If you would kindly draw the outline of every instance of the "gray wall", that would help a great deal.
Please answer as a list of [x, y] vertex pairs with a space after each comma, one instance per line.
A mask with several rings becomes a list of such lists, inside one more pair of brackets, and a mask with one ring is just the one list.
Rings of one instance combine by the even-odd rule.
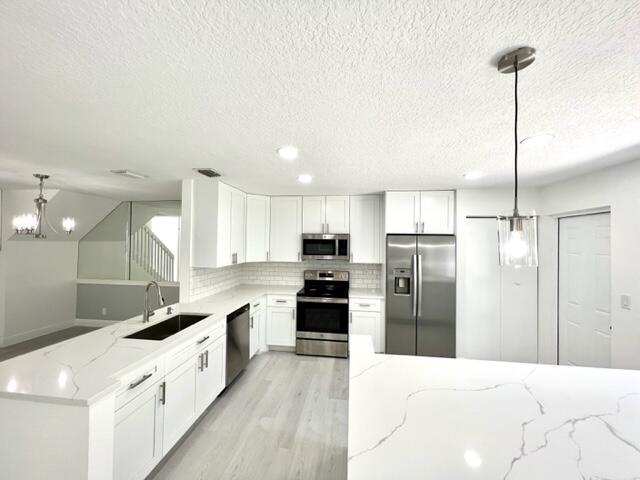
[[[144, 285], [120, 285], [98, 284], [77, 284], [76, 319], [126, 320], [142, 313], [144, 305]], [[177, 303], [179, 296], [179, 286], [163, 286], [162, 291], [166, 305]], [[155, 289], [150, 291], [150, 304], [155, 310], [157, 303]], [[102, 314], [102, 307], [107, 308], [106, 315]]]

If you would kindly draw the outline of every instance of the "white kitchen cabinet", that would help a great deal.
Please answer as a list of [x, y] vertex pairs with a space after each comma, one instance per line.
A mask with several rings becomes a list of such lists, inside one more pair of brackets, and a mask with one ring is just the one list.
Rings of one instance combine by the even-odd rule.
[[270, 199], [268, 196], [254, 195], [247, 195], [246, 224], [246, 262], [264, 262], [268, 261], [269, 253], [270, 211]]
[[250, 348], [249, 346], [250, 358], [251, 358], [257, 354], [262, 348], [264, 332], [263, 328], [264, 328], [265, 321], [263, 318], [265, 310], [264, 303], [261, 299], [256, 301], [252, 302], [250, 309], [250, 336], [249, 340]]
[[193, 180], [191, 218], [192, 240], [191, 267], [215, 268], [243, 262], [245, 255], [245, 193], [216, 180]]
[[296, 309], [292, 307], [268, 307], [267, 330], [267, 341], [268, 345], [293, 347], [295, 344]]
[[190, 427], [196, 419], [196, 389], [197, 361], [192, 358], [165, 376], [165, 391], [163, 441], [163, 451], [167, 453]]
[[455, 211], [454, 200], [455, 196], [453, 191], [424, 191], [420, 193], [420, 233], [431, 234], [454, 234]]
[[350, 200], [350, 241], [351, 257], [350, 259], [352, 263], [381, 263], [381, 241], [382, 237], [381, 224], [381, 197], [378, 195], [362, 195], [360, 196], [352, 196]]
[[136, 480], [145, 477], [155, 466], [163, 456], [162, 442], [163, 426], [162, 381], [156, 383], [121, 407], [115, 414], [114, 437], [114, 462], [113, 479], [118, 480]]
[[419, 207], [420, 209], [420, 197], [419, 192], [386, 192], [385, 201], [385, 231], [388, 233], [396, 233], [400, 234], [405, 233], [418, 233], [418, 227], [420, 220]]
[[455, 193], [451, 191], [414, 191], [412, 192], [386, 192], [385, 203], [385, 232], [393, 234], [412, 233], [437, 234], [453, 234], [455, 221]]
[[222, 391], [225, 387], [226, 351], [226, 336], [222, 336], [211, 343], [200, 352], [196, 359], [197, 372], [195, 388], [196, 396], [196, 415], [200, 415], [215, 399]]
[[233, 264], [245, 263], [245, 240], [246, 218], [246, 194], [234, 188], [232, 192], [230, 236], [231, 260]]
[[325, 233], [325, 219], [326, 215], [325, 206], [325, 196], [303, 196], [303, 233]]
[[350, 319], [349, 334], [367, 335], [371, 337], [374, 347], [375, 352], [380, 352], [380, 312], [350, 311]]
[[270, 241], [270, 251], [269, 260], [275, 262], [293, 262], [301, 260], [302, 209], [302, 197], [296, 196], [278, 196], [271, 198], [271, 218]]
[[336, 234], [349, 233], [349, 196], [305, 196], [303, 199], [303, 233], [334, 233]]

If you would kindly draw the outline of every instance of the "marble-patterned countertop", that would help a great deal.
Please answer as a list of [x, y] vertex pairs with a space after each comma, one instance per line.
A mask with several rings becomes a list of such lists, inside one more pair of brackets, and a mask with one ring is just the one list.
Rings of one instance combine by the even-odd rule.
[[[5, 361], [0, 363], [0, 397], [69, 404], [89, 405], [117, 390], [121, 385], [119, 378], [159, 356], [193, 336], [226, 320], [226, 315], [245, 304], [265, 294], [295, 294], [301, 287], [293, 286], [241, 285], [215, 295], [185, 304], [175, 304], [173, 314], [165, 314], [166, 308], [158, 309], [148, 324], [143, 324], [141, 315], [35, 351]], [[127, 339], [123, 337], [173, 316], [179, 313], [194, 313], [209, 314], [208, 318], [162, 341]]]
[[381, 289], [352, 288], [349, 288], [349, 296], [352, 297], [371, 298], [384, 299], [384, 295]]
[[640, 479], [640, 371], [605, 369], [374, 354], [370, 343], [352, 336], [350, 350], [348, 480], [401, 479], [509, 479], [516, 480], [563, 479]]

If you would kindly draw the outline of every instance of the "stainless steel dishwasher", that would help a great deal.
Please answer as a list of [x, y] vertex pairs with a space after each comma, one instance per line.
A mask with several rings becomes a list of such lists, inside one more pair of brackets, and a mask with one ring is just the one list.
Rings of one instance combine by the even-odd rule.
[[250, 305], [248, 303], [227, 316], [226, 366], [226, 380], [225, 385], [228, 386], [239, 374], [245, 368], [249, 361], [250, 315]]

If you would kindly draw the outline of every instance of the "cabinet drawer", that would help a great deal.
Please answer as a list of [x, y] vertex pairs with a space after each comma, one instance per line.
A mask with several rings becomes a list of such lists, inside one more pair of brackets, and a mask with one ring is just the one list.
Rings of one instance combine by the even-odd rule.
[[169, 373], [195, 355], [201, 350], [206, 347], [225, 334], [226, 330], [226, 323], [223, 322], [215, 327], [200, 333], [168, 353], [165, 357], [165, 372]]
[[115, 408], [116, 412], [120, 408], [158, 382], [164, 375], [164, 369], [161, 362], [156, 362], [146, 365], [127, 374], [120, 378], [123, 385], [116, 391]]
[[268, 295], [268, 306], [273, 307], [296, 307], [296, 297], [289, 295], [277, 295], [279, 296], [272, 295]]
[[262, 309], [265, 303], [265, 298], [264, 296], [256, 299], [250, 302], [250, 313], [252, 314]]
[[349, 309], [352, 311], [362, 311], [381, 312], [381, 300], [373, 298], [366, 298], [354, 297], [349, 299]]

